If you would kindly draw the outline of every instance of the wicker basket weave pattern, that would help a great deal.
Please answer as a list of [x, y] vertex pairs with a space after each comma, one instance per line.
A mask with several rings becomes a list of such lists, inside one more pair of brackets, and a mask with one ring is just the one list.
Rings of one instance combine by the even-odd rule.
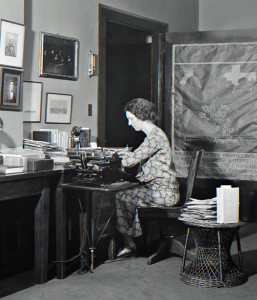
[[247, 281], [247, 277], [237, 266], [232, 259], [230, 252], [232, 242], [239, 227], [223, 228], [214, 228], [192, 227], [191, 229], [196, 245], [196, 256], [194, 260], [181, 270], [180, 279], [187, 284], [200, 287], [230, 287], [237, 286], [246, 282]]

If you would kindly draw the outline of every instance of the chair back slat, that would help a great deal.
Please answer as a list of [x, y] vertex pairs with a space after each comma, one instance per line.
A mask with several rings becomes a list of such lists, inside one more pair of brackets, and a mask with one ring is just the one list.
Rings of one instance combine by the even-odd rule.
[[185, 203], [187, 202], [192, 195], [193, 188], [194, 184], [197, 174], [199, 167], [204, 151], [203, 149], [199, 150], [196, 150], [193, 154], [190, 166], [188, 173], [187, 183], [186, 187], [187, 191], [186, 194]]

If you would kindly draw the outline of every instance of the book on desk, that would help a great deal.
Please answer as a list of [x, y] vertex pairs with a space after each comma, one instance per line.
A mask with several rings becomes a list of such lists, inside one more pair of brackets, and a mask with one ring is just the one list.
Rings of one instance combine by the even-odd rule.
[[24, 171], [24, 166], [7, 165], [0, 165], [0, 174], [4, 174], [5, 175], [10, 174], [23, 173]]

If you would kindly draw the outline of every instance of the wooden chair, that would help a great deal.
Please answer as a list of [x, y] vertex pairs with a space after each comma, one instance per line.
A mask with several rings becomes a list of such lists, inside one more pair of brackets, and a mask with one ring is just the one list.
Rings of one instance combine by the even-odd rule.
[[[178, 240], [174, 237], [172, 228], [176, 226], [177, 219], [180, 215], [184, 203], [188, 201], [192, 194], [194, 184], [198, 169], [204, 150], [198, 150], [193, 153], [192, 158], [191, 164], [189, 169], [186, 184], [185, 198], [180, 200], [179, 204], [175, 206], [166, 208], [160, 207], [143, 207], [138, 208], [139, 218], [143, 221], [142, 224], [144, 224], [144, 221], [150, 221], [157, 220], [160, 226], [160, 232], [161, 240], [159, 245], [156, 251], [148, 258], [147, 263], [150, 265], [159, 261], [165, 258], [171, 254], [175, 254], [183, 257], [184, 251], [184, 243]], [[194, 253], [188, 250], [187, 253], [187, 257], [190, 261], [194, 256]], [[144, 231], [144, 235], [149, 233]], [[185, 231], [186, 234], [186, 228]]]

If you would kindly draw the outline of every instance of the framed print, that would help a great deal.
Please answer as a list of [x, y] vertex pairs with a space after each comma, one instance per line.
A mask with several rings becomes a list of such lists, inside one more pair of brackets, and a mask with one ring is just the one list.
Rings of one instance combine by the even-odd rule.
[[40, 62], [40, 69], [39, 76], [44, 77], [49, 77], [62, 79], [73, 80], [77, 80], [78, 76], [78, 55], [79, 43], [77, 39], [69, 38], [58, 35], [56, 35], [45, 33], [41, 33]]
[[20, 71], [12, 69], [2, 68], [1, 71], [1, 104], [0, 106], [1, 110], [8, 110], [21, 111], [22, 107], [22, 77], [23, 75], [22, 71]]
[[47, 93], [46, 98], [46, 111], [45, 122], [48, 123], [55, 123], [70, 124], [71, 122], [72, 99], [72, 95], [64, 94], [51, 93]]
[[41, 115], [42, 95], [43, 83], [41, 82], [24, 81], [23, 84], [23, 122], [40, 122], [41, 120]]
[[14, 67], [18, 68], [22, 68], [23, 66], [24, 45], [25, 31], [25, 26], [22, 24], [15, 23], [4, 20], [1, 20], [0, 53], [0, 64], [2, 65]]

